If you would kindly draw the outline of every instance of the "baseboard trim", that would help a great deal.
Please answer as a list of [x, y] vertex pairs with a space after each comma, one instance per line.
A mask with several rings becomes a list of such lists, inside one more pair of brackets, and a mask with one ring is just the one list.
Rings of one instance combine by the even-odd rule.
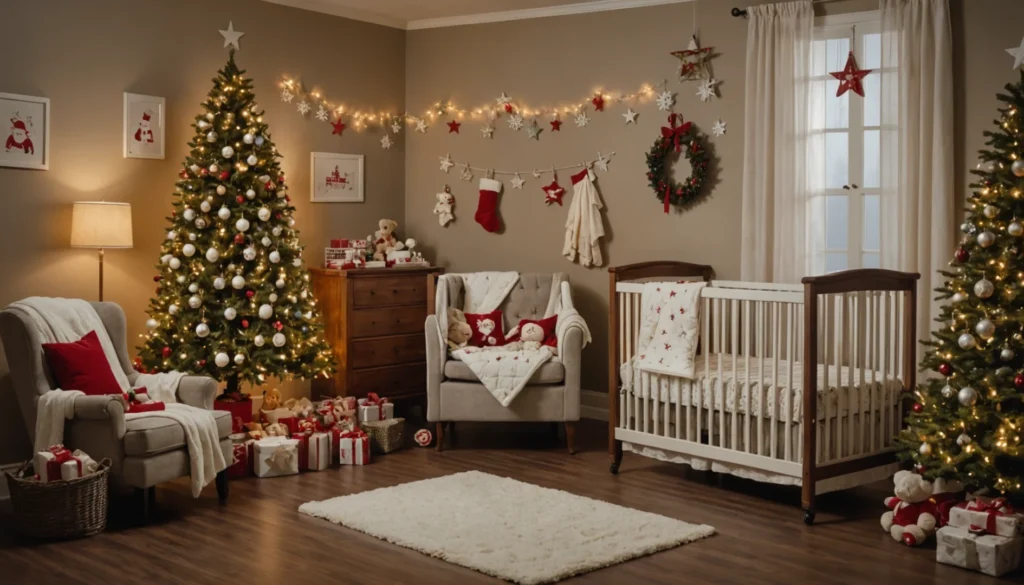
[[608, 421], [608, 411], [607, 404], [608, 398], [606, 393], [602, 392], [586, 390], [581, 390], [581, 418], [591, 419], [604, 421]]

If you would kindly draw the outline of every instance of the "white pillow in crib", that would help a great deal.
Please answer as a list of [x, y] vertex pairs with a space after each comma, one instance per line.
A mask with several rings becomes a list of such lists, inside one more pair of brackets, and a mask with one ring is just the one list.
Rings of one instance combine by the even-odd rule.
[[706, 283], [653, 283], [646, 283], [642, 295], [641, 329], [638, 341], [638, 368], [643, 371], [693, 379], [695, 373], [695, 358], [699, 340], [700, 316], [700, 294]]

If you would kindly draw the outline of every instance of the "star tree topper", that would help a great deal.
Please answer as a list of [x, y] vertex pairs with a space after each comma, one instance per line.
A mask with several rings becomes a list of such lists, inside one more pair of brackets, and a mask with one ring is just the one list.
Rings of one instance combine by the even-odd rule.
[[845, 67], [842, 71], [834, 72], [830, 72], [829, 74], [840, 81], [836, 97], [843, 96], [849, 89], [863, 97], [865, 95], [863, 87], [862, 79], [873, 70], [867, 69], [859, 69], [854, 54], [850, 50]]
[[1014, 57], [1014, 63], [1013, 68], [1016, 69], [1021, 67], [1024, 63], [1024, 39], [1023, 37], [1020, 44], [1018, 47], [1005, 49], [1007, 53]]
[[223, 47], [226, 48], [230, 46], [236, 49], [240, 49], [239, 42], [240, 37], [244, 35], [244, 32], [236, 31], [233, 28], [233, 22], [229, 20], [229, 27], [225, 30], [218, 30], [224, 39]]

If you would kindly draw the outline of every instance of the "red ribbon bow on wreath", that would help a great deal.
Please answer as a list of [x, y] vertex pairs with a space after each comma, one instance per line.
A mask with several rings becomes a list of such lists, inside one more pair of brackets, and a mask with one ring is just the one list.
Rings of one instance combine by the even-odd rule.
[[676, 126], [677, 117], [681, 120], [682, 116], [673, 112], [668, 118], [670, 126], [661, 128], [662, 136], [668, 139], [672, 139], [675, 152], [680, 152], [680, 146], [681, 138], [687, 135], [691, 128], [691, 122], [687, 122], [679, 126]]

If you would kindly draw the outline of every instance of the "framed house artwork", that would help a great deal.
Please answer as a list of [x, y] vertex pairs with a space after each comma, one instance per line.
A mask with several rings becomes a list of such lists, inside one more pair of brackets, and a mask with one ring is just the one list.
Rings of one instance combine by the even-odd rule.
[[364, 202], [364, 155], [353, 155], [332, 153], [314, 152], [311, 155], [311, 201], [315, 203], [326, 202]]
[[47, 98], [5, 93], [0, 93], [0, 127], [2, 131], [3, 147], [0, 151], [0, 166], [44, 170], [49, 170], [50, 102]]
[[159, 97], [135, 94], [124, 92], [123, 157], [128, 158], [165, 159], [165, 98]]

